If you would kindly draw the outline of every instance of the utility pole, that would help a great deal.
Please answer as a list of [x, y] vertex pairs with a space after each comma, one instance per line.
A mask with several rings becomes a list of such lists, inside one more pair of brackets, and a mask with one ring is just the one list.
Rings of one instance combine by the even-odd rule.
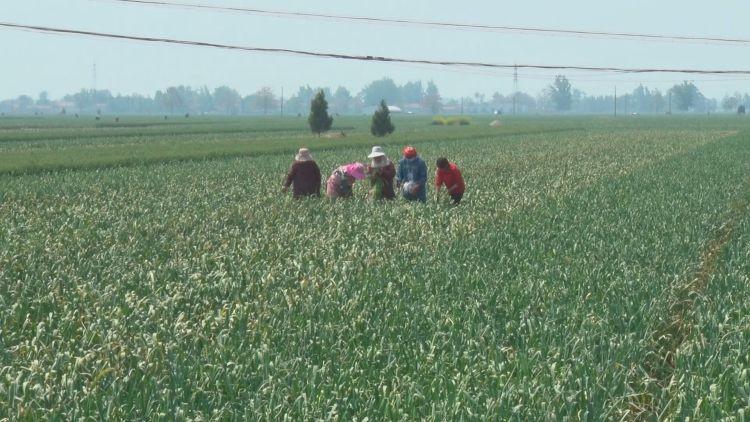
[[514, 64], [514, 82], [513, 103], [513, 114], [515, 117], [516, 113], [516, 107], [518, 88], [518, 78], [517, 65]]
[[461, 100], [460, 114], [463, 115], [464, 113], [464, 98], [462, 95]]
[[94, 61], [93, 67], [92, 74], [93, 84], [93, 88], [92, 86], [93, 91], [96, 91], [97, 87], [97, 74], [96, 63]]
[[282, 85], [281, 90], [281, 102], [280, 100], [281, 108], [281, 116], [283, 119], [284, 113], [284, 89]]
[[617, 90], [615, 85], [614, 92], [614, 115], [616, 118], [617, 114]]

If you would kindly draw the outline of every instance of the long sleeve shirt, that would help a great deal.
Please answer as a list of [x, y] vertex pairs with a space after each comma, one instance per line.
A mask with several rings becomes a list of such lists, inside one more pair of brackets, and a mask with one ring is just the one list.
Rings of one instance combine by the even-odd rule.
[[425, 162], [418, 156], [410, 160], [404, 158], [400, 160], [398, 171], [396, 178], [399, 183], [414, 182], [419, 184], [419, 189], [413, 193], [405, 193], [404, 196], [408, 199], [418, 199], [422, 201], [426, 200], [427, 167]]
[[295, 161], [289, 171], [286, 178], [284, 185], [287, 189], [291, 185], [293, 185], [293, 197], [298, 198], [303, 196], [314, 195], [320, 196], [321, 180], [321, 174], [317, 164], [313, 161]]
[[435, 185], [438, 189], [443, 183], [446, 187], [449, 194], [455, 194], [464, 193], [465, 189], [465, 183], [460, 171], [454, 163], [450, 163], [448, 169], [444, 169], [438, 168], [436, 172]]
[[396, 173], [395, 166], [390, 160], [386, 166], [379, 168], [368, 166], [367, 173], [370, 179], [371, 186], [375, 187], [379, 187], [379, 190], [376, 189], [376, 199], [384, 198], [385, 199], [395, 199], [394, 184], [394, 177]]
[[334, 171], [329, 177], [326, 182], [326, 194], [330, 199], [341, 198], [349, 198], [353, 196], [353, 184], [355, 179], [347, 176], [345, 166], [341, 166], [334, 170]]

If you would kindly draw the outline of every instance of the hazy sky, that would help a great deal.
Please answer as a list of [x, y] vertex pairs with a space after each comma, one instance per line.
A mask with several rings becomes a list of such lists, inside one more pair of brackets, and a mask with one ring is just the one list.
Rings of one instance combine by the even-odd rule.
[[[632, 41], [613, 39], [527, 35], [509, 33], [438, 29], [400, 25], [374, 24], [278, 17], [166, 7], [122, 4], [108, 0], [0, 0], [0, 21], [134, 35], [184, 39], [249, 46], [298, 49], [362, 55], [489, 62], [636, 67], [682, 67], [714, 69], [750, 69], [750, 46]], [[46, 88], [53, 99], [94, 85], [93, 64], [97, 66], [96, 87], [119, 93], [150, 94], [171, 85], [210, 86], [230, 85], [245, 95], [270, 85], [278, 95], [282, 86], [287, 96], [303, 84], [335, 87], [341, 85], [356, 93], [370, 81], [389, 75], [399, 84], [412, 80], [435, 80], [444, 96], [455, 97], [479, 92], [489, 96], [496, 91], [506, 94], [513, 90], [512, 72], [457, 69], [286, 56], [55, 35], [0, 29], [1, 60], [0, 98], [37, 94]], [[330, 0], [323, 2], [292, 0], [181, 0], [189, 3], [390, 18], [419, 19], [481, 24], [749, 38], [750, 1], [744, 0], [704, 1], [648, 0], [611, 1], [599, 0], [448, 1], [438, 0], [382, 0], [374, 1]], [[616, 84], [620, 93], [634, 89], [640, 81], [651, 87], [666, 88], [684, 79], [695, 80], [705, 94], [716, 97], [738, 90], [750, 92], [750, 77], [737, 77], [658, 75], [637, 76], [594, 74], [571, 70], [566, 73], [574, 87], [593, 94], [610, 93]], [[554, 72], [520, 71], [519, 89], [535, 95], [551, 82]]]

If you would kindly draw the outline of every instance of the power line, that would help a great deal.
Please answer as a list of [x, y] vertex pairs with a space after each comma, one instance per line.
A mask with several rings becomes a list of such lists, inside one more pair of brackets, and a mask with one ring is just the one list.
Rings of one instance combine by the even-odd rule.
[[[638, 74], [610, 73], [601, 72], [582, 72], [572, 73], [566, 72], [565, 75], [570, 81], [581, 82], [606, 83], [606, 84], [617, 83], [629, 84], [636, 83], [650, 83], [669, 84], [682, 82], [682, 79], [678, 80], [672, 79], [625, 79], [629, 76], [638, 76]], [[516, 72], [504, 72], [503, 70], [491, 69], [480, 69], [457, 67], [444, 67], [440, 71], [489, 77], [506, 77], [513, 78]], [[694, 79], [693, 82], [702, 83], [718, 82], [723, 83], [750, 82], [750, 76], [725, 77], [717, 76], [717, 78], [708, 79], [700, 78]], [[549, 73], [518, 73], [518, 79], [539, 80], [548, 80], [555, 75]], [[427, 65], [419, 65], [408, 63], [401, 63], [400, 65], [415, 69], [426, 70], [435, 69]], [[610, 77], [618, 77], [616, 80]], [[531, 71], [536, 69], [528, 69]]]
[[562, 70], [573, 70], [629, 74], [664, 73], [708, 75], [750, 75], [750, 70], [715, 70], [675, 68], [634, 68], [558, 65], [510, 64], [498, 64], [494, 63], [417, 59], [386, 57], [366, 55], [352, 55], [337, 53], [318, 52], [280, 48], [270, 48], [232, 45], [207, 42], [127, 35], [70, 29], [18, 24], [14, 23], [0, 22], [0, 27], [52, 34], [75, 35], [155, 43], [164, 43], [254, 52], [285, 54], [321, 58], [375, 62], [420, 64], [442, 66], [452, 66], [478, 68], [523, 69]]
[[192, 3], [172, 2], [166, 2], [154, 0], [110, 0], [115, 2], [137, 4], [153, 5], [200, 9], [230, 12], [238, 12], [285, 17], [295, 17], [377, 23], [415, 25], [454, 29], [465, 29], [491, 31], [504, 31], [550, 35], [558, 35], [631, 39], [655, 41], [744, 44], [750, 44], [750, 39], [719, 37], [689, 36], [644, 33], [577, 30], [560, 28], [552, 28], [488, 25], [405, 19], [395, 19], [302, 12], [293, 12], [263, 9], [205, 5]]

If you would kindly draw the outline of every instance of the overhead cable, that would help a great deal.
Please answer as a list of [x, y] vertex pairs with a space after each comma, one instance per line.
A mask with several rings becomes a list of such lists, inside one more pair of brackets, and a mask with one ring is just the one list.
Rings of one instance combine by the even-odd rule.
[[634, 39], [654, 41], [705, 43], [718, 43], [750, 45], [750, 39], [722, 37], [671, 35], [661, 34], [626, 32], [616, 32], [554, 28], [493, 25], [461, 23], [407, 19], [379, 18], [375, 17], [340, 15], [318, 13], [271, 10], [255, 8], [248, 8], [221, 6], [179, 2], [169, 2], [154, 0], [110, 0], [115, 2], [136, 4], [165, 6], [200, 9], [230, 12], [238, 12], [286, 17], [309, 18], [375, 23], [414, 25], [453, 29], [462, 29], [492, 31], [506, 31], [522, 33], [533, 33], [545, 35], [561, 35], [585, 37], [603, 37], [625, 39]]
[[0, 22], [2, 28], [14, 29], [53, 34], [74, 35], [154, 43], [164, 43], [253, 52], [285, 54], [321, 58], [374, 62], [402, 63], [479, 68], [569, 70], [638, 74], [649, 73], [657, 73], [731, 75], [750, 75], [750, 70], [699, 69], [677, 68], [633, 68], [563, 65], [509, 64], [463, 61], [415, 59], [377, 56], [367, 55], [353, 55], [338, 53], [317, 52], [305, 50], [230, 45], [210, 42], [116, 34], [81, 30]]

